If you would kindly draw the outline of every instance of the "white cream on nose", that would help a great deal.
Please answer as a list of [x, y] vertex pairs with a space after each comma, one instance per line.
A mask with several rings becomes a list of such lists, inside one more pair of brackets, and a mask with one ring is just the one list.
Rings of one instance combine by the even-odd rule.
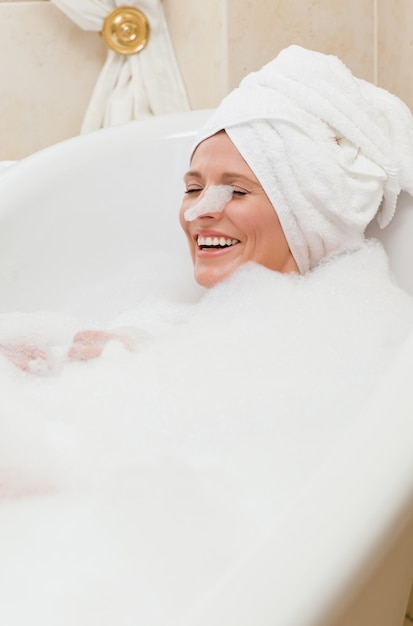
[[184, 212], [184, 219], [187, 221], [192, 221], [201, 215], [213, 212], [222, 212], [225, 206], [232, 196], [233, 192], [233, 187], [229, 185], [217, 185], [219, 186], [212, 185], [207, 188], [199, 202]]

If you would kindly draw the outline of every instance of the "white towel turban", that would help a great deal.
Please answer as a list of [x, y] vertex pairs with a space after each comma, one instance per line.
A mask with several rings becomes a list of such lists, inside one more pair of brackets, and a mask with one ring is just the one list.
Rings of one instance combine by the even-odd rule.
[[388, 224], [394, 215], [398, 195], [402, 189], [413, 195], [413, 117], [405, 104], [390, 93], [352, 75], [348, 68], [336, 57], [292, 46], [282, 51], [275, 59], [260, 70], [247, 76], [236, 89], [225, 98], [199, 134], [195, 145], [223, 128], [258, 179], [276, 211], [293, 255], [302, 274], [317, 265], [325, 256], [357, 248], [363, 239], [366, 226], [376, 215], [382, 229]]

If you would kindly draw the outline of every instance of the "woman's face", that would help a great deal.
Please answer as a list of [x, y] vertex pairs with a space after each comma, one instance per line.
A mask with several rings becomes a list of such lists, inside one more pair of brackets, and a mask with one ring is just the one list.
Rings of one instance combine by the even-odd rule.
[[[185, 176], [186, 191], [180, 211], [180, 222], [188, 240], [194, 266], [195, 279], [201, 285], [210, 287], [227, 277], [237, 268], [248, 261], [253, 261], [270, 269], [285, 273], [298, 271], [275, 211], [254, 174], [223, 130], [201, 143], [194, 153], [189, 170]], [[198, 216], [194, 221], [185, 221], [184, 212], [199, 202], [208, 187], [229, 184], [234, 190], [231, 198], [220, 213], [211, 211]], [[225, 247], [214, 246], [213, 238], [225, 239]], [[204, 238], [212, 238], [207, 243]]]

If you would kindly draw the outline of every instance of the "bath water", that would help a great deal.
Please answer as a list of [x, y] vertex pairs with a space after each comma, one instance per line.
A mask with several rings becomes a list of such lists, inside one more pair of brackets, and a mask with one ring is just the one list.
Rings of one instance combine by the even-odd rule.
[[3, 316], [1, 341], [40, 343], [49, 353], [47, 366], [32, 375], [18, 371], [4, 358], [0, 360], [0, 504], [0, 623], [15, 626], [39, 624], [43, 626], [139, 625], [177, 624], [188, 608], [267, 531], [276, 527], [305, 485], [321, 468], [337, 441], [356, 420], [359, 409], [374, 390], [413, 327], [413, 300], [391, 283], [386, 258], [379, 244], [366, 243], [359, 251], [333, 259], [307, 275], [280, 275], [250, 263], [192, 303], [146, 299], [135, 311], [126, 311], [109, 325], [113, 329], [141, 328], [150, 336], [130, 352], [118, 341], [110, 342], [100, 358], [87, 362], [68, 362], [64, 354], [80, 321], [49, 313]]

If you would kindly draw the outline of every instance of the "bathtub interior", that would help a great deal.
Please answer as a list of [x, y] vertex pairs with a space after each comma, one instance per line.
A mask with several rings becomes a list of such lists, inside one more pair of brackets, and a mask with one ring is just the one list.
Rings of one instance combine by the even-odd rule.
[[[198, 297], [199, 289], [193, 282], [191, 261], [176, 217], [183, 191], [182, 176], [187, 166], [194, 135], [209, 111], [200, 111], [125, 125], [70, 140], [42, 151], [5, 170], [0, 177], [0, 276], [1, 312], [50, 310], [74, 314], [86, 323], [103, 323], [125, 310], [132, 308], [147, 294], [168, 290], [186, 301]], [[336, 624], [344, 605], [367, 580], [377, 559], [381, 559], [412, 520], [406, 503], [411, 499], [413, 467], [410, 451], [412, 401], [402, 394], [408, 387], [412, 365], [412, 344], [389, 375], [388, 382], [341, 441], [336, 443], [331, 455], [320, 464], [320, 480], [312, 481], [292, 502], [273, 534], [260, 538], [256, 546], [192, 608], [180, 624], [238, 624], [244, 626], [273, 624], [275, 614], [280, 624], [323, 626]], [[379, 237], [390, 254], [393, 270], [401, 286], [413, 294], [413, 250], [409, 241], [413, 228], [413, 202], [402, 193], [394, 222], [382, 233], [372, 226], [368, 234]], [[146, 279], [148, 262], [157, 268], [156, 281]], [[369, 508], [364, 507], [367, 492], [369, 496]], [[357, 523], [350, 522], [357, 513]], [[350, 621], [352, 626], [363, 622]]]
[[[186, 299], [194, 297], [200, 292], [194, 284], [189, 253], [177, 217], [183, 190], [182, 177], [187, 165], [194, 134], [211, 111], [195, 111], [191, 113], [157, 117], [100, 131], [66, 141], [41, 151], [4, 170], [0, 176], [0, 288], [2, 312], [16, 311], [53, 310], [77, 315], [86, 321], [106, 321], [121, 311], [132, 307], [150, 290], [167, 290]], [[410, 234], [413, 230], [413, 202], [410, 196], [401, 194], [398, 211], [390, 227], [382, 231], [372, 224], [367, 234], [380, 238], [388, 251], [398, 282], [413, 294], [413, 249], [410, 243]], [[148, 263], [157, 268], [157, 281], [146, 280]]]
[[0, 292], [3, 312], [16, 311], [52, 310], [76, 315], [86, 321], [103, 323], [119, 312], [133, 308], [146, 293], [162, 290], [190, 299], [200, 292], [192, 278], [192, 267], [185, 239], [178, 222], [178, 212], [184, 189], [183, 181], [194, 134], [209, 112], [197, 111], [188, 116], [179, 114], [128, 124], [72, 139], [44, 150], [7, 169], [0, 178], [1, 207], [0, 212]]

